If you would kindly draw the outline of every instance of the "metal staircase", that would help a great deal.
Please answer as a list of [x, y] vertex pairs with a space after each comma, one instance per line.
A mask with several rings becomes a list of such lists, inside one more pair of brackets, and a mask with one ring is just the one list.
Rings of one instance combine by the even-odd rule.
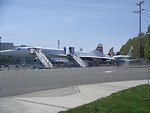
[[41, 62], [44, 66], [45, 68], [50, 69], [48, 68], [53, 68], [53, 65], [52, 64], [44, 54], [41, 50], [38, 50], [34, 49], [34, 51], [36, 55]]
[[79, 63], [79, 66], [84, 67], [86, 67], [86, 63], [75, 53], [75, 48], [73, 47], [67, 47], [69, 48], [65, 47], [64, 46], [64, 50], [65, 54], [69, 55], [78, 65]]
[[86, 67], [86, 65], [80, 57], [74, 53], [75, 54], [70, 53], [71, 57], [80, 65], [78, 66], [85, 67]]

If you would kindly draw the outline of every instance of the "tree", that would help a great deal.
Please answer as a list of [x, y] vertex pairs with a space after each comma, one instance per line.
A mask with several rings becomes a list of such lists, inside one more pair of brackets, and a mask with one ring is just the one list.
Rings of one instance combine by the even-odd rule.
[[139, 44], [140, 48], [137, 48], [141, 50], [139, 51], [140, 53], [140, 58], [144, 58], [144, 48], [145, 44], [144, 46], [145, 35], [146, 34], [142, 33], [138, 35], [138, 39], [140, 39], [137, 41], [140, 41], [140, 46]]
[[125, 55], [127, 55], [130, 47], [132, 46], [132, 39], [130, 38], [125, 45], [124, 44], [120, 50], [120, 54]]
[[147, 35], [145, 48], [144, 49], [144, 53], [145, 59], [146, 57], [149, 61], [150, 59], [150, 35]]
[[147, 32], [149, 32], [150, 34], [150, 26], [149, 24]]
[[132, 57], [134, 58], [138, 58], [138, 41], [139, 41], [137, 37], [134, 37], [132, 42], [133, 46]]
[[[140, 58], [146, 58], [150, 60], [150, 35], [147, 34], [146, 36], [145, 33], [142, 33], [137, 36], [139, 37], [134, 37], [128, 40], [125, 45], [122, 46], [120, 50], [120, 54], [127, 54], [130, 47], [133, 46], [132, 54], [132, 58], [138, 58], [139, 56], [139, 50], [140, 52]], [[150, 33], [150, 24], [148, 27], [147, 33]], [[140, 43], [140, 51], [139, 48], [139, 41]]]

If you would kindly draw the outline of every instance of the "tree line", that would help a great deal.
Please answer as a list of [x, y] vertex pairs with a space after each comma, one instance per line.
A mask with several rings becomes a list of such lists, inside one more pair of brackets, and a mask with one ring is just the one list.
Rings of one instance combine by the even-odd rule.
[[150, 24], [147, 29], [147, 32], [146, 33], [142, 33], [140, 34], [136, 37], [131, 38], [126, 42], [127, 43], [123, 45], [120, 50], [120, 54], [127, 55], [128, 53], [128, 51], [131, 46], [133, 47], [132, 52], [132, 58], [136, 58], [135, 59], [139, 58], [139, 57], [147, 60], [150, 61], [150, 33], [149, 35], [150, 31]]

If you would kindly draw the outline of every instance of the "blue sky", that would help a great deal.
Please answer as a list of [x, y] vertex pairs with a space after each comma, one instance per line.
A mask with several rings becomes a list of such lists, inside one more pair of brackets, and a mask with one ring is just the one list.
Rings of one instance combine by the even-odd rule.
[[[57, 48], [57, 40], [60, 40], [60, 47], [62, 48], [65, 46], [71, 46], [75, 47], [77, 51], [81, 48], [85, 51], [90, 51], [96, 48], [98, 43], [102, 43], [104, 47], [104, 52], [107, 53], [110, 48], [113, 47], [115, 48], [115, 51], [117, 51], [121, 48], [122, 44], [125, 44], [128, 39], [138, 35], [139, 29], [139, 15], [133, 12], [138, 10], [138, 6], [136, 4], [140, 0], [0, 0], [0, 35], [2, 38], [2, 42], [12, 42], [16, 45], [20, 45], [39, 46], [44, 47]], [[144, 10], [142, 17], [142, 31], [146, 32], [147, 28], [150, 23], [150, 0], [146, 0], [143, 6]]]

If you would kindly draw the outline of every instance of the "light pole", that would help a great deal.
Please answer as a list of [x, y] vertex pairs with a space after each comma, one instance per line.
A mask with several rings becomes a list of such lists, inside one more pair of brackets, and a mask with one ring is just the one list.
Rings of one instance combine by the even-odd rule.
[[[57, 40], [58, 48], [59, 50], [60, 48], [60, 40]], [[59, 66], [59, 55], [58, 57], [58, 68]]]
[[60, 47], [60, 40], [57, 41], [58, 45], [58, 50]]

